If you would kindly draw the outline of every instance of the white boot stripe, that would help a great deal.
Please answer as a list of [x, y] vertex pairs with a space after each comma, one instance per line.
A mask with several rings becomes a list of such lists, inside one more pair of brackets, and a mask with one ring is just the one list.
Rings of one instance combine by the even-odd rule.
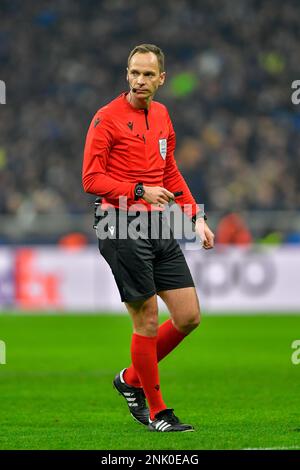
[[170, 427], [172, 426], [170, 424], [166, 424], [162, 427], [161, 428], [160, 430], [164, 432], [164, 431]]
[[159, 426], [157, 426], [157, 430], [161, 430], [167, 423], [164, 421], [163, 420]]
[[164, 426], [167, 426], [167, 423], [165, 422], [160, 426], [159, 430], [162, 431], [164, 431], [162, 430], [166, 427]]
[[164, 420], [160, 420], [157, 424], [156, 422], [155, 428], [156, 426], [156, 429], [158, 429], [161, 423], [162, 425], [163, 421]]

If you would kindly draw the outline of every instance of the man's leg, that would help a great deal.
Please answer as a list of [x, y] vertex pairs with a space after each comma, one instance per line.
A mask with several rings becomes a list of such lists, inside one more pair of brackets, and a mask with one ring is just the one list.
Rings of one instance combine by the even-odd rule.
[[173, 323], [177, 330], [186, 335], [187, 335], [200, 325], [201, 316], [199, 302], [196, 290], [194, 287], [188, 287], [185, 288], [161, 291], [160, 290], [159, 295], [166, 304], [170, 313]]
[[155, 295], [145, 300], [126, 303], [125, 304], [131, 316], [133, 323], [133, 333], [131, 347], [131, 351], [132, 363], [139, 380], [140, 385], [143, 389], [149, 405], [150, 411], [150, 418], [153, 420], [156, 414], [167, 408], [163, 400], [160, 388], [159, 375], [157, 357], [157, 344], [158, 316], [157, 297]]
[[[157, 339], [157, 358], [158, 362], [171, 352], [185, 337], [199, 325], [200, 321], [200, 310], [199, 303], [196, 291], [194, 287], [189, 287], [185, 288], [175, 289], [160, 291], [158, 294], [166, 304], [170, 312], [171, 318], [165, 322], [159, 327]], [[132, 364], [124, 373], [124, 380], [130, 385], [137, 387], [142, 387], [138, 375]]]

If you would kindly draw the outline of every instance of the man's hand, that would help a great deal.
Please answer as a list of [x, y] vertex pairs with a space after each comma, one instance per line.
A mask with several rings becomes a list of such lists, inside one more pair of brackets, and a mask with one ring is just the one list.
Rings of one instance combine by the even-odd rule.
[[200, 238], [202, 242], [203, 248], [208, 249], [210, 249], [214, 247], [214, 235], [204, 220], [205, 219], [201, 217], [196, 220], [195, 227], [195, 231], [196, 233]]
[[157, 187], [145, 186], [144, 184], [143, 189], [144, 187], [145, 192], [142, 198], [147, 202], [151, 204], [163, 205], [167, 204], [172, 200], [174, 199], [174, 194], [162, 187]]

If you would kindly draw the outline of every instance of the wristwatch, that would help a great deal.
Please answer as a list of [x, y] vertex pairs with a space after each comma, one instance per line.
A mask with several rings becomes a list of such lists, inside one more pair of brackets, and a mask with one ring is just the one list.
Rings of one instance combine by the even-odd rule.
[[203, 218], [205, 222], [207, 220], [207, 216], [204, 211], [201, 211], [199, 212], [193, 216], [191, 220], [192, 220], [193, 224], [195, 224], [197, 219], [202, 218]]
[[134, 191], [134, 196], [135, 194], [134, 200], [137, 200], [143, 197], [145, 192], [142, 181], [136, 184]]

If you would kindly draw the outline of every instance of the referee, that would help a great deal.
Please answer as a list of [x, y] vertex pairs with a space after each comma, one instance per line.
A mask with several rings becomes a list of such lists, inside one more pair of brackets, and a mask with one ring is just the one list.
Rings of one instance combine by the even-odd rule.
[[[174, 154], [176, 140], [174, 130], [166, 107], [152, 99], [157, 90], [165, 82], [164, 54], [160, 48], [151, 44], [142, 44], [134, 48], [128, 56], [127, 78], [129, 90], [98, 110], [89, 127], [85, 145], [83, 167], [83, 186], [85, 191], [102, 197], [101, 209], [108, 219], [108, 230], [106, 238], [98, 235], [100, 252], [110, 266], [120, 293], [121, 299], [125, 304], [133, 322], [131, 349], [132, 364], [117, 374], [113, 382], [115, 388], [124, 397], [133, 418], [155, 432], [185, 432], [194, 430], [193, 426], [182, 423], [165, 403], [160, 386], [158, 362], [171, 352], [200, 322], [200, 312], [199, 303], [193, 280], [183, 254], [171, 231], [169, 238], [161, 236], [165, 225], [164, 206], [175, 199], [182, 209], [195, 222], [195, 229], [205, 249], [213, 248], [214, 236], [205, 221], [205, 215], [198, 207], [176, 165]], [[129, 229], [136, 214], [130, 213], [131, 207], [137, 204], [143, 221], [139, 236], [132, 237]], [[171, 318], [159, 326], [157, 295], [166, 303]], [[126, 224], [126, 237], [120, 237], [121, 223]]]

